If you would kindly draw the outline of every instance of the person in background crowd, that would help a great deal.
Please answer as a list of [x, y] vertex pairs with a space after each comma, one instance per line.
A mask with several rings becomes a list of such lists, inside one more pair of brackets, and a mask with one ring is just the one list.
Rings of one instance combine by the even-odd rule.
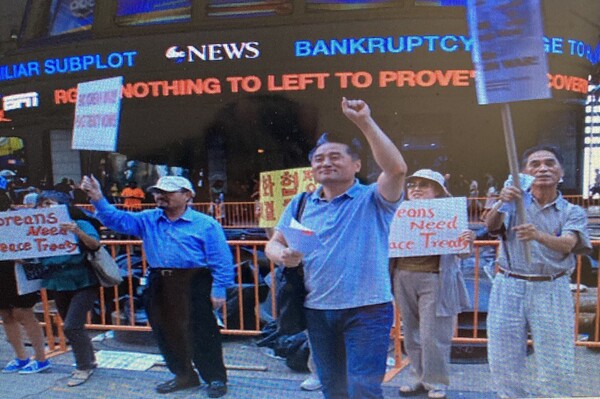
[[88, 216], [80, 209], [70, 205], [71, 199], [66, 193], [55, 191], [42, 191], [38, 197], [37, 207], [47, 208], [59, 205], [67, 205], [72, 222], [61, 223], [60, 228], [72, 232], [78, 239], [81, 254], [55, 256], [40, 258], [41, 263], [47, 271], [43, 279], [42, 286], [51, 292], [63, 322], [64, 332], [72, 347], [76, 368], [67, 382], [67, 386], [72, 387], [85, 383], [93, 373], [97, 366], [92, 342], [85, 328], [88, 312], [92, 310], [98, 295], [98, 281], [86, 259], [86, 252], [99, 250], [100, 246], [98, 229], [100, 225], [98, 221]]
[[472, 179], [469, 184], [469, 194], [468, 207], [470, 215], [476, 218], [479, 216], [479, 212], [481, 207], [478, 197], [479, 197], [479, 188], [477, 180]]
[[33, 188], [33, 190], [28, 192], [23, 198], [23, 205], [24, 205], [29, 208], [32, 208], [36, 206], [38, 195], [39, 197], [40, 190], [36, 188]]
[[594, 183], [590, 188], [590, 192], [591, 196], [593, 196], [600, 195], [600, 169], [595, 169], [595, 174]]
[[480, 219], [485, 222], [487, 215], [495, 203], [496, 202], [498, 193], [497, 190], [494, 177], [490, 174], [486, 172], [486, 198], [483, 209]]
[[8, 182], [5, 177], [1, 176], [0, 177], [0, 209], [5, 210], [11, 209], [10, 208], [12, 204], [11, 200], [7, 192], [8, 184]]
[[[9, 261], [0, 261], [0, 314], [7, 339], [14, 351], [16, 357], [3, 368], [2, 373], [9, 373], [32, 374], [50, 369], [51, 365], [45, 354], [44, 339], [42, 329], [35, 316], [33, 308], [39, 297], [38, 291], [19, 296], [15, 273], [15, 261]], [[34, 351], [34, 359], [29, 358], [22, 338], [21, 327], [22, 325], [30, 341]], [[9, 209], [8, 201], [0, 202], [0, 211], [4, 212]]]
[[393, 317], [392, 297], [388, 266], [388, 243], [389, 225], [402, 196], [406, 164], [399, 150], [374, 121], [369, 107], [365, 101], [342, 98], [341, 109], [345, 116], [359, 128], [371, 147], [375, 161], [382, 171], [375, 183], [367, 186], [359, 183], [355, 176], [361, 169], [360, 141], [346, 136], [327, 133], [323, 134], [309, 156], [315, 180], [321, 185], [314, 193], [308, 194], [302, 220], [303, 225], [315, 231], [324, 248], [305, 255], [289, 246], [281, 229], [289, 225], [299, 204], [300, 196], [294, 197], [281, 216], [277, 229], [265, 248], [268, 258], [277, 264], [287, 267], [295, 267], [304, 262], [304, 279], [307, 291], [305, 306], [309, 338], [323, 393], [325, 398], [383, 398], [381, 384], [385, 373], [390, 330]]
[[131, 180], [121, 193], [121, 197], [123, 201], [123, 204], [127, 210], [141, 210], [142, 206], [141, 207], [142, 202], [145, 197], [144, 191], [137, 186], [137, 182]]
[[118, 185], [115, 181], [114, 183], [112, 183], [109, 190], [108, 197], [107, 197], [110, 203], [115, 204], [120, 204], [121, 202], [120, 194], [121, 190], [120, 190]]
[[[391, 259], [391, 269], [394, 297], [401, 310], [405, 348], [410, 362], [410, 383], [401, 386], [399, 392], [401, 396], [413, 396], [428, 391], [428, 399], [441, 399], [446, 397], [446, 388], [450, 384], [449, 369], [451, 342], [458, 313], [468, 309], [470, 305], [467, 291], [460, 269], [461, 255], [439, 255], [397, 258]], [[408, 200], [427, 200], [451, 196], [444, 186], [445, 180], [441, 174], [429, 169], [422, 169], [406, 178], [406, 191]], [[470, 229], [461, 233], [461, 239], [472, 247], [475, 235]]]
[[175, 374], [175, 378], [156, 386], [156, 392], [163, 394], [201, 385], [192, 365], [192, 361], [203, 380], [208, 383], [208, 396], [215, 399], [227, 393], [227, 375], [223, 360], [221, 337], [212, 308], [221, 308], [226, 301], [226, 287], [233, 283], [233, 267], [232, 256], [222, 228], [213, 218], [192, 209], [188, 206], [195, 194], [190, 181], [180, 176], [164, 176], [148, 189], [153, 195], [158, 208], [137, 212], [119, 211], [104, 198], [98, 181], [93, 177], [84, 176], [81, 186], [88, 194], [99, 218], [107, 227], [119, 232], [142, 237], [149, 268], [149, 285], [146, 291], [146, 309], [151, 327], [157, 339], [159, 348], [170, 371]]
[[[562, 156], [556, 147], [541, 144], [526, 150], [522, 159], [522, 172], [535, 177], [531, 186], [525, 193], [512, 186], [505, 187], [501, 190], [498, 203], [488, 213], [486, 224], [489, 232], [502, 238], [499, 252], [499, 272], [493, 280], [487, 319], [488, 342], [488, 356], [491, 374], [501, 398], [532, 397], [523, 384], [526, 371], [525, 364], [528, 334], [530, 332], [535, 346], [535, 363], [537, 367], [538, 393], [544, 396], [570, 397], [575, 379], [574, 313], [573, 301], [569, 285], [570, 275], [576, 264], [576, 254], [582, 254], [591, 250], [587, 226], [587, 217], [583, 209], [566, 201], [557, 188], [564, 174]], [[523, 199], [527, 219], [521, 224], [516, 223], [516, 199]], [[531, 262], [527, 261], [525, 242], [529, 244]]]
[[72, 190], [73, 188], [71, 184], [69, 179], [67, 177], [63, 177], [59, 183], [54, 186], [53, 190], [67, 194], [68, 196], [72, 198]]
[[72, 179], [69, 180], [71, 187], [71, 192], [72, 203], [75, 204], [85, 204], [88, 202], [87, 195]]

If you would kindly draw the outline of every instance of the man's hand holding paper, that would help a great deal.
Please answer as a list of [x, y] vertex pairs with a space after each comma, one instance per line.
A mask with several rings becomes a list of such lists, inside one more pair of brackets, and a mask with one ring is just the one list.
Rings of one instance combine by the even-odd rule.
[[[282, 228], [281, 231], [283, 234], [288, 245], [287, 251], [291, 252], [287, 254], [291, 261], [298, 253], [301, 256], [298, 263], [302, 260], [302, 257], [306, 256], [317, 250], [324, 248], [324, 246], [315, 232], [299, 223], [296, 219], [292, 219], [289, 226]], [[282, 259], [286, 254], [282, 253]]]

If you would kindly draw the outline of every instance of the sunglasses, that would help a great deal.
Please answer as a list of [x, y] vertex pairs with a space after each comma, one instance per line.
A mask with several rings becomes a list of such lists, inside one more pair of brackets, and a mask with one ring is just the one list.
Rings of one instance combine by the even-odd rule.
[[166, 195], [178, 193], [184, 193], [189, 191], [185, 189], [180, 189], [176, 191], [166, 191], [158, 189], [154, 189], [151, 193], [155, 195]]
[[428, 188], [433, 187], [433, 183], [429, 181], [423, 180], [421, 181], [414, 181], [408, 182], [406, 183], [406, 187], [409, 191], [410, 190], [418, 188]]

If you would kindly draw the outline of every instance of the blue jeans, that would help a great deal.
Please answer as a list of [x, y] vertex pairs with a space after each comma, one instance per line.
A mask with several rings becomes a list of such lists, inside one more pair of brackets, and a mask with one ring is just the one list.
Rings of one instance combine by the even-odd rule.
[[382, 304], [339, 310], [322, 310], [306, 309], [306, 316], [311, 347], [318, 374], [323, 387], [322, 391], [326, 399], [354, 398], [352, 399], [383, 398], [381, 386], [386, 369], [387, 352], [390, 340], [389, 336], [393, 318], [393, 307], [391, 302]]

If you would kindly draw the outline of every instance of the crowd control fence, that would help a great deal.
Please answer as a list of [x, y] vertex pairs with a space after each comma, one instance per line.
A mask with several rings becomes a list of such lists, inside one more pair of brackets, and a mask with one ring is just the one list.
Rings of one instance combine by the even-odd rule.
[[[219, 203], [205, 202], [195, 202], [190, 205], [193, 209], [212, 216], [225, 228], [253, 228], [259, 226], [259, 212], [260, 208], [258, 202], [223, 202]], [[473, 225], [483, 225], [484, 219], [487, 212], [486, 205], [492, 203], [495, 198], [481, 197], [467, 197], [469, 223]], [[600, 217], [600, 198], [584, 197], [580, 195], [565, 195], [564, 197], [567, 201], [585, 208], [595, 210], [596, 217]], [[121, 204], [116, 204], [117, 208], [128, 210], [141, 210], [154, 208], [156, 204], [150, 203], [145, 203], [134, 209], [129, 208]], [[89, 204], [78, 204], [84, 208], [93, 211], [93, 206]]]
[[[235, 283], [228, 291], [228, 300], [219, 315], [222, 320], [222, 334], [238, 336], [260, 336], [265, 312], [273, 318], [277, 318], [276, 289], [276, 278], [268, 279], [275, 274], [275, 265], [264, 257], [265, 240], [251, 241], [228, 241], [236, 263]], [[139, 308], [137, 292], [140, 288], [139, 278], [145, 274], [147, 266], [141, 240], [103, 240], [104, 244], [123, 268], [124, 282], [117, 287], [99, 289], [99, 302], [96, 310], [89, 313], [86, 327], [91, 330], [109, 330], [133, 333], [151, 331], [150, 326]], [[485, 318], [487, 311], [487, 296], [495, 269], [498, 241], [475, 241], [474, 256], [463, 262], [463, 274], [471, 295], [472, 310], [459, 315], [453, 343], [484, 346], [488, 343], [485, 331]], [[575, 318], [575, 344], [579, 346], [600, 349], [600, 281], [598, 270], [600, 240], [594, 240], [594, 256], [578, 256], [576, 268], [572, 275]], [[41, 296], [42, 317], [48, 343], [49, 357], [68, 350], [62, 326], [62, 321], [46, 292], [42, 289]], [[386, 380], [390, 379], [406, 366], [407, 360], [403, 357], [401, 347], [402, 342], [401, 313], [396, 311], [394, 325], [391, 332], [393, 347], [394, 367], [386, 374]]]

